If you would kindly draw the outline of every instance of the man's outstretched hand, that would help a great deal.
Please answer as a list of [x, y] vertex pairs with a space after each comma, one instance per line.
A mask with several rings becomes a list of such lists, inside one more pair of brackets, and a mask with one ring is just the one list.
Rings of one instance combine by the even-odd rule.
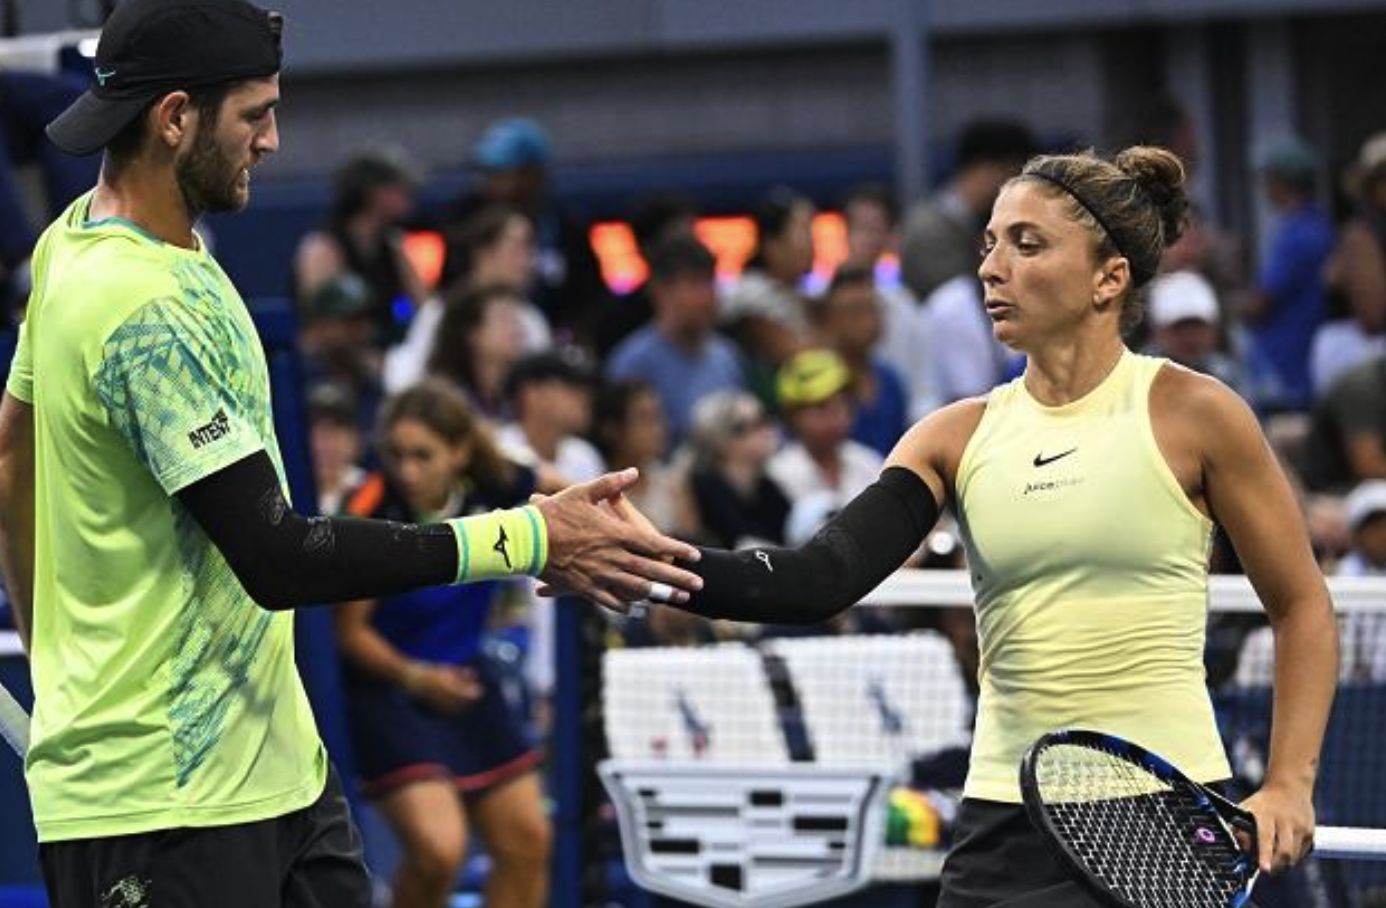
[[[652, 598], [665, 598], [671, 602], [687, 602], [690, 592], [701, 588], [701, 578], [670, 563], [675, 559], [696, 562], [701, 555], [695, 547], [660, 534], [649, 524], [622, 518], [606, 503], [619, 498], [638, 480], [638, 471], [632, 468], [571, 487], [556, 495], [531, 499], [544, 516], [548, 531], [548, 555], [546, 568], [540, 576], [547, 588], [542, 592], [584, 597], [609, 608], [622, 609], [626, 603]], [[662, 597], [660, 584], [673, 590]]]

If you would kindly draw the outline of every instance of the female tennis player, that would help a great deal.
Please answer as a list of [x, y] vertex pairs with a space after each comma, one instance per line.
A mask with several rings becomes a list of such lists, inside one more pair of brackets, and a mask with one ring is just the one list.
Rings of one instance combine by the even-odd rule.
[[1286, 867], [1307, 852], [1315, 821], [1310, 797], [1335, 683], [1337, 643], [1331, 605], [1294, 498], [1251, 412], [1235, 394], [1214, 379], [1126, 349], [1121, 329], [1140, 318], [1140, 291], [1156, 273], [1164, 249], [1179, 236], [1187, 205], [1182, 164], [1162, 148], [1133, 147], [1109, 160], [1090, 153], [1036, 157], [1002, 191], [985, 232], [985, 305], [997, 338], [1028, 357], [1024, 375], [981, 398], [959, 401], [924, 418], [897, 445], [880, 477], [802, 548], [706, 552], [694, 569], [707, 584], [686, 607], [711, 618], [816, 623], [853, 604], [901, 565], [948, 504], [960, 519], [974, 587], [981, 654], [977, 723], [955, 843], [944, 869], [941, 908], [1091, 905], [1049, 855], [1025, 818], [1017, 769], [1027, 744], [1060, 727], [1089, 727], [1119, 734], [1162, 754], [1200, 782], [1230, 777], [1206, 689], [1202, 660], [1207, 599], [1207, 557], [1215, 521], [1227, 530], [1269, 615], [1276, 638], [1275, 697], [1270, 761], [1264, 787], [1245, 803], [1259, 821], [1259, 860], [1267, 871]]
[[[501, 591], [498, 581], [463, 586], [430, 588], [346, 604], [334, 613], [338, 642], [345, 657], [344, 686], [350, 730], [364, 789], [394, 828], [404, 851], [393, 882], [394, 908], [439, 908], [447, 902], [466, 852], [469, 825], [480, 833], [493, 862], [486, 882], [486, 904], [498, 908], [538, 908], [546, 903], [550, 830], [537, 771], [539, 755], [524, 725], [502, 693], [499, 672], [481, 648], [492, 605]], [[433, 378], [385, 402], [381, 420], [384, 473], [372, 473], [348, 499], [351, 516], [409, 522], [444, 520], [522, 503], [538, 487], [553, 491], [564, 483], [505, 459], [459, 389]]]

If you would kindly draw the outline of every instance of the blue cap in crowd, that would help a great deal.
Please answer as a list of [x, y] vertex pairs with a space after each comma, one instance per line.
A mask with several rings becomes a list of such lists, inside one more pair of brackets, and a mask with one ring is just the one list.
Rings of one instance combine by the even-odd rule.
[[535, 121], [525, 118], [507, 118], [491, 123], [478, 141], [474, 149], [474, 162], [478, 167], [488, 170], [509, 170], [532, 166], [545, 167], [552, 157], [551, 143], [545, 130]]

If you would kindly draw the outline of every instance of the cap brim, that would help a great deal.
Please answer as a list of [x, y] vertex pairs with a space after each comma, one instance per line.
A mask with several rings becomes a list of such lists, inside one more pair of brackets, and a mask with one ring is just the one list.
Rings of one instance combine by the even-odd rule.
[[62, 150], [72, 155], [83, 156], [92, 154], [101, 150], [144, 109], [150, 98], [141, 96], [117, 99], [102, 98], [87, 90], [61, 114], [47, 125], [45, 132], [50, 140]]

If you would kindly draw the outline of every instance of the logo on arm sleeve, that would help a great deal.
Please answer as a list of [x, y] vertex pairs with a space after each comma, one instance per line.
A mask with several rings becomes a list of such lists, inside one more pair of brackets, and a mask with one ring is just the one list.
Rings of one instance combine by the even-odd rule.
[[199, 449], [231, 433], [230, 418], [222, 407], [209, 422], [189, 432], [188, 438], [194, 449]]

